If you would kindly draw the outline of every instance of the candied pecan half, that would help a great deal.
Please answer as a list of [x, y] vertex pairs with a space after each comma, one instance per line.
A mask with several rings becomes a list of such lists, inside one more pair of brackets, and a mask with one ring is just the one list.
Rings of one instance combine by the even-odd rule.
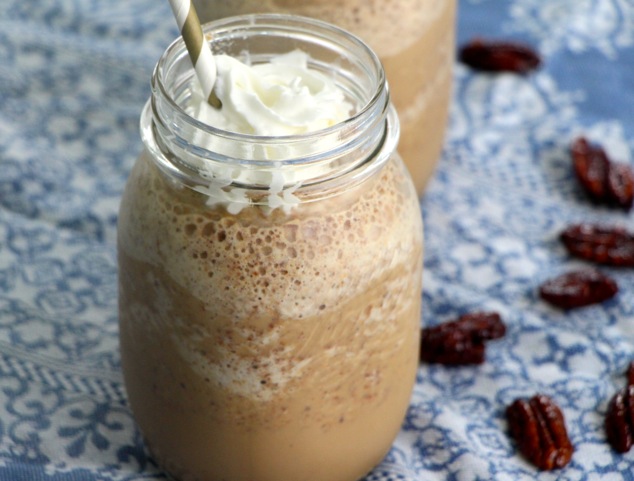
[[557, 307], [565, 309], [571, 309], [585, 306], [605, 301], [615, 296], [618, 291], [618, 287], [615, 281], [609, 277], [597, 271], [588, 269], [570, 272], [549, 280], [541, 285], [539, 291], [541, 298]]
[[560, 238], [567, 250], [572, 256], [600, 264], [622, 267], [634, 267], [634, 235], [621, 227], [612, 227], [586, 223], [570, 225], [560, 234]]
[[499, 338], [505, 335], [506, 327], [497, 312], [478, 312], [462, 315], [456, 320], [444, 323], [436, 326], [424, 328], [421, 333], [421, 344], [420, 359], [425, 362], [449, 365], [458, 365], [481, 364], [485, 359], [485, 341]]
[[629, 165], [612, 162], [609, 165], [607, 180], [607, 189], [609, 196], [609, 203], [614, 204], [626, 210], [630, 210], [634, 202], [634, 173]]
[[608, 443], [618, 452], [623, 453], [630, 450], [633, 442], [634, 420], [634, 385], [629, 385], [615, 393], [609, 403], [605, 421], [605, 426]]
[[630, 210], [634, 202], [634, 172], [630, 166], [622, 163], [616, 163], [611, 160], [601, 146], [593, 145], [584, 137], [579, 137], [573, 141], [570, 150], [574, 170], [578, 180], [590, 198], [596, 202], [620, 207], [626, 210]]
[[579, 137], [573, 141], [570, 150], [573, 163], [573, 167], [578, 180], [592, 199], [596, 201], [602, 201], [606, 196], [606, 184], [609, 160], [604, 150], [600, 147], [592, 146], [585, 137]]
[[517, 443], [520, 451], [525, 457], [542, 470], [551, 470], [564, 467], [571, 459], [574, 449], [568, 435], [563, 414], [554, 401], [549, 396], [538, 394], [528, 400], [522, 399], [517, 399], [507, 407], [506, 414], [511, 435]]
[[485, 40], [481, 39], [475, 39], [461, 47], [459, 54], [459, 60], [463, 63], [476, 70], [491, 72], [510, 72], [524, 74], [536, 69], [540, 66], [541, 61], [540, 57], [535, 50], [528, 46], [518, 42]]

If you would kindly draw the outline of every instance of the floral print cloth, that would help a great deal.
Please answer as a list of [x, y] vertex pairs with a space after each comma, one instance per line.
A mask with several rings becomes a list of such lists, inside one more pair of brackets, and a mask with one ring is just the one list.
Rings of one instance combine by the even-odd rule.
[[[457, 63], [450, 123], [440, 167], [422, 202], [425, 224], [424, 323], [432, 326], [473, 310], [498, 310], [507, 325], [507, 336], [488, 345], [486, 362], [482, 366], [454, 368], [422, 364], [403, 428], [386, 459], [367, 477], [367, 481], [634, 479], [634, 453], [616, 454], [605, 441], [604, 418], [610, 396], [625, 383], [624, 370], [634, 354], [634, 275], [626, 269], [601, 269], [617, 280], [621, 293], [604, 304], [566, 312], [541, 302], [536, 290], [543, 280], [584, 264], [568, 257], [556, 236], [573, 221], [602, 221], [633, 229], [632, 214], [590, 204], [574, 178], [568, 150], [571, 140], [580, 134], [602, 144], [616, 161], [634, 163], [634, 1], [628, 0], [463, 0], [459, 2], [458, 45], [477, 36], [518, 40], [534, 46], [543, 56], [543, 68], [528, 76], [477, 73]], [[152, 67], [177, 32], [168, 3], [151, 0], [5, 0], [0, 3], [0, 481], [127, 481], [168, 479], [149, 456], [128, 407], [120, 370], [117, 334], [116, 226], [118, 203], [128, 173], [141, 148], [137, 119], [148, 94]], [[554, 472], [540, 472], [520, 455], [509, 435], [503, 410], [513, 399], [538, 393], [549, 394], [563, 410], [575, 452], [569, 466]]]

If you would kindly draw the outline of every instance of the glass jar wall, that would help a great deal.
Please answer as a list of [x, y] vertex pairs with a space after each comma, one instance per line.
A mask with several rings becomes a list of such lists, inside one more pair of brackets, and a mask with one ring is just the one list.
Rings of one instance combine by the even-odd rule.
[[121, 204], [118, 236], [121, 356], [125, 382], [132, 410], [147, 443], [159, 464], [180, 480], [271, 481], [309, 479], [313, 481], [355, 481], [383, 459], [398, 432], [410, 398], [418, 363], [422, 257], [422, 219], [413, 183], [396, 150], [399, 123], [390, 104], [383, 71], [377, 58], [365, 45], [337, 28], [305, 18], [261, 15], [221, 20], [206, 26], [214, 50], [264, 63], [273, 55], [297, 48], [309, 53], [312, 68], [331, 74], [357, 110], [347, 121], [322, 131], [287, 137], [259, 137], [225, 132], [199, 123], [188, 114], [193, 72], [181, 41], [174, 42], [155, 68], [152, 96], [142, 115], [141, 127], [145, 150], [132, 170]]

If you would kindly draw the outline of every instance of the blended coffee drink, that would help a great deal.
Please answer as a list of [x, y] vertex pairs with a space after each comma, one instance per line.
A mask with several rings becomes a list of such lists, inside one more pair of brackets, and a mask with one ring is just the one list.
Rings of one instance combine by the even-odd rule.
[[132, 170], [121, 204], [118, 236], [121, 358], [127, 394], [141, 432], [157, 462], [180, 481], [356, 481], [380, 462], [391, 446], [407, 410], [418, 364], [422, 263], [422, 221], [414, 185], [396, 150], [399, 121], [390, 105], [380, 61], [362, 42], [333, 26], [304, 18], [265, 15], [225, 19], [205, 26], [211, 34], [218, 72], [215, 91], [223, 106], [217, 111], [202, 101], [184, 45], [178, 40], [162, 56], [152, 78], [152, 98], [142, 113], [141, 126], [145, 149]]
[[434, 170], [440, 156], [446, 127], [451, 91], [454, 53], [456, 0], [249, 0], [193, 0], [201, 19], [207, 21], [239, 14], [270, 12], [288, 13], [316, 18], [335, 24], [361, 37], [381, 58], [388, 78], [392, 100], [399, 114], [401, 125], [401, 136], [399, 150], [411, 174], [419, 194], [423, 191]]

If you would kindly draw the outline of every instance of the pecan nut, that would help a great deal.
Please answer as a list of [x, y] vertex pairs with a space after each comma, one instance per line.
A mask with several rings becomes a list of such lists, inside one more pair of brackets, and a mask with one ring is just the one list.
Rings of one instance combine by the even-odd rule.
[[622, 228], [585, 223], [571, 225], [560, 234], [560, 238], [567, 250], [572, 256], [600, 264], [622, 267], [634, 267], [634, 235]]
[[539, 293], [542, 299], [557, 307], [564, 309], [572, 309], [602, 302], [614, 297], [618, 291], [618, 287], [615, 281], [609, 277], [597, 271], [587, 270], [573, 271], [559, 276], [545, 282], [540, 286]]
[[618, 452], [623, 453], [630, 450], [633, 443], [634, 421], [634, 385], [630, 384], [615, 393], [608, 405], [608, 409], [605, 420], [605, 426], [608, 443]]
[[518, 42], [485, 40], [481, 39], [475, 39], [461, 47], [459, 54], [459, 60], [466, 65], [476, 70], [490, 72], [508, 72], [524, 74], [536, 69], [541, 65], [541, 58], [535, 50], [528, 46]]
[[478, 312], [463, 315], [456, 320], [444, 323], [436, 326], [424, 328], [421, 333], [421, 344], [420, 357], [421, 361], [455, 366], [459, 365], [480, 364], [485, 361], [485, 341], [499, 338], [504, 336], [506, 328], [498, 313], [492, 312]]
[[609, 203], [620, 207], [626, 210], [630, 210], [634, 202], [634, 173], [629, 165], [621, 163], [610, 162], [607, 177], [607, 191], [609, 195]]
[[618, 206], [628, 211], [634, 203], [634, 172], [629, 165], [612, 161], [601, 146], [593, 145], [584, 137], [579, 137], [573, 141], [570, 150], [574, 169], [577, 179], [591, 199], [595, 202], [613, 206]]
[[568, 435], [563, 414], [555, 402], [549, 396], [538, 394], [528, 400], [522, 399], [517, 399], [507, 407], [506, 414], [511, 435], [515, 440], [521, 453], [530, 461], [542, 470], [551, 470], [564, 467], [571, 459], [574, 449]]
[[592, 146], [587, 139], [583, 137], [579, 137], [573, 141], [570, 150], [573, 163], [573, 167], [578, 180], [589, 196], [596, 201], [602, 201], [606, 196], [606, 183], [609, 160], [604, 150], [600, 147]]

